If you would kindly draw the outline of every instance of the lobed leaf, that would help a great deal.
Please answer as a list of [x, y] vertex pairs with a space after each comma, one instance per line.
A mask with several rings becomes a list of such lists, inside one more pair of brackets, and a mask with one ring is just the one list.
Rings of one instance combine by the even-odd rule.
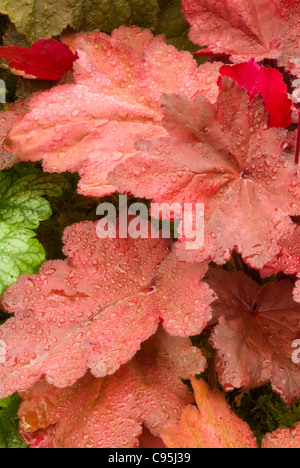
[[158, 437], [167, 422], [178, 420], [185, 405], [193, 402], [193, 395], [180, 379], [187, 379], [204, 369], [205, 361], [199, 349], [192, 347], [188, 338], [171, 337], [161, 329], [143, 345], [141, 349], [129, 363], [121, 367], [114, 375], [97, 380], [89, 372], [71, 387], [60, 389], [50, 385], [43, 379], [21, 396], [25, 399], [20, 409], [21, 428], [25, 433], [25, 438], [31, 440], [36, 445], [36, 433], [39, 440], [50, 431], [51, 446], [55, 448], [124, 448], [137, 447], [143, 430], [143, 425], [150, 430], [153, 436]]
[[242, 0], [238, 2], [234, 0], [217, 1], [213, 0], [181, 0], [185, 16], [191, 26], [189, 38], [194, 42], [202, 46], [208, 46], [209, 50], [215, 54], [228, 54], [234, 62], [242, 62], [254, 58], [257, 62], [266, 58], [278, 60], [279, 64], [295, 74], [299, 74], [300, 43], [298, 33], [300, 25], [300, 5], [298, 1], [288, 0]]
[[213, 330], [210, 341], [217, 350], [217, 369], [220, 381], [226, 392], [241, 387], [246, 390], [260, 386], [270, 380], [273, 390], [281, 395], [282, 399], [289, 405], [293, 404], [299, 398], [300, 366], [293, 362], [293, 342], [299, 338], [300, 308], [298, 303], [293, 301], [293, 282], [286, 280], [273, 283], [269, 282], [261, 286], [243, 273], [239, 272], [232, 274], [219, 270], [211, 270], [208, 275], [210, 285], [219, 297], [213, 304], [214, 320], [218, 320], [218, 324]]
[[199, 334], [211, 318], [210, 304], [216, 298], [207, 285], [201, 281], [207, 269], [207, 264], [190, 265], [179, 261], [175, 255], [169, 253], [170, 241], [158, 239], [98, 239], [95, 223], [84, 222], [67, 228], [64, 238], [65, 244], [64, 252], [69, 258], [65, 261], [52, 261], [44, 264], [39, 275], [22, 276], [16, 285], [9, 288], [2, 298], [2, 308], [15, 314], [14, 318], [8, 319], [0, 329], [0, 336], [6, 347], [6, 361], [0, 365], [0, 395], [6, 396], [14, 391], [25, 391], [45, 374], [48, 382], [60, 387], [69, 386], [84, 375], [89, 367], [95, 377], [102, 377], [113, 373], [123, 364], [133, 358], [143, 342], [155, 333], [160, 322], [170, 334], [184, 337]]
[[216, 106], [199, 94], [191, 100], [185, 95], [167, 94], [162, 99], [165, 115], [163, 123], [170, 136], [150, 139], [139, 143], [136, 155], [116, 167], [109, 175], [109, 181], [123, 192], [150, 199], [157, 203], [179, 203], [183, 211], [185, 203], [204, 203], [204, 246], [187, 245], [194, 239], [184, 236], [176, 243], [176, 249], [181, 259], [200, 262], [210, 258], [216, 263], [221, 264], [227, 262], [234, 247], [253, 268], [261, 268], [281, 250], [278, 242], [283, 232], [290, 233], [295, 229], [290, 216], [299, 214], [299, 175], [290, 155], [283, 152], [287, 144], [287, 133], [281, 129], [267, 128], [268, 116], [261, 97], [250, 99], [246, 90], [242, 89], [229, 78], [223, 76], [222, 85]]
[[170, 448], [257, 448], [256, 442], [251, 430], [247, 424], [243, 421], [232, 411], [223, 394], [218, 390], [211, 391], [204, 380], [197, 380], [193, 377], [192, 382], [198, 408], [191, 406], [187, 406], [184, 410], [180, 422], [174, 422], [167, 425], [164, 429], [162, 436], [164, 443]]
[[182, 92], [190, 97], [199, 92], [214, 100], [218, 91], [217, 81], [220, 64], [205, 64], [199, 68], [189, 52], [179, 52], [172, 46], [168, 46], [162, 36], [155, 36], [148, 30], [124, 26], [112, 32], [111, 36], [100, 32], [74, 34], [65, 36], [61, 39], [80, 57], [74, 64], [76, 83], [56, 87], [31, 99], [29, 113], [15, 125], [5, 141], [6, 149], [17, 154], [21, 160], [42, 160], [44, 169], [51, 172], [79, 171], [81, 178], [79, 192], [85, 195], [99, 197], [113, 193], [116, 189], [107, 181], [107, 175], [115, 166], [135, 153], [135, 144], [138, 139], [160, 136], [166, 133], [161, 122], [163, 116], [160, 101], [162, 94], [166, 92]]

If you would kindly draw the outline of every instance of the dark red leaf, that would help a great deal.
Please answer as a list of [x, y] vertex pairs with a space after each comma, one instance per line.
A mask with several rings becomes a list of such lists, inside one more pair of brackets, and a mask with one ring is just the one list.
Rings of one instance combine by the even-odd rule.
[[53, 39], [40, 39], [33, 44], [31, 49], [24, 47], [14, 46], [0, 47], [0, 57], [1, 57], [9, 61], [9, 65], [13, 73], [27, 78], [53, 80], [54, 81], [58, 80], [66, 73], [72, 69], [73, 63], [77, 58], [77, 57], [69, 48], [66, 44], [60, 43]]

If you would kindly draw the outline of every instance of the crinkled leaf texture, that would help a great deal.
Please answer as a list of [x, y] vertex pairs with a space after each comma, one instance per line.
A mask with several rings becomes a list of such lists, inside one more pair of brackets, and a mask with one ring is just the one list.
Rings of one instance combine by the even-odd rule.
[[268, 117], [263, 101], [259, 96], [250, 100], [246, 90], [242, 89], [229, 78], [223, 77], [223, 83], [216, 106], [200, 95], [191, 100], [186, 95], [167, 95], [162, 98], [165, 114], [164, 125], [171, 136], [140, 142], [138, 154], [116, 167], [109, 177], [111, 183], [118, 186], [120, 191], [151, 199], [155, 202], [179, 203], [182, 207], [186, 203], [204, 203], [205, 236], [203, 247], [190, 248], [184, 235], [175, 245], [180, 258], [192, 261], [202, 261], [210, 257], [218, 264], [226, 263], [234, 247], [253, 268], [261, 268], [281, 250], [278, 241], [284, 232], [288, 233], [295, 228], [289, 215], [299, 214], [299, 192], [300, 180], [293, 162], [283, 153], [286, 143], [286, 131], [267, 127]]
[[160, 98], [163, 93], [181, 92], [190, 97], [200, 92], [214, 101], [218, 92], [217, 79], [219, 75], [220, 64], [205, 64], [198, 68], [193, 56], [187, 52], [179, 52], [173, 47], [166, 44], [163, 36], [154, 37], [149, 30], [123, 26], [109, 35], [99, 32], [87, 34], [82, 33], [65, 36], [61, 39], [80, 57], [74, 64], [76, 83], [57, 87], [32, 99], [30, 103], [30, 112], [14, 127], [6, 141], [6, 149], [16, 153], [21, 160], [43, 160], [44, 169], [50, 172], [79, 171], [81, 178], [79, 189], [80, 193], [90, 196], [104, 196], [116, 190], [107, 180], [107, 174], [119, 163], [135, 153], [134, 143], [141, 138], [152, 138], [167, 134], [161, 123], [163, 115], [161, 109]]
[[287, 93], [287, 86], [283, 80], [283, 75], [277, 70], [272, 68], [260, 67], [253, 58], [249, 62], [235, 65], [225, 65], [221, 67], [220, 72], [221, 76], [226, 76], [231, 78], [238, 83], [240, 87], [247, 89], [249, 95], [252, 99], [259, 93], [262, 97], [269, 114], [269, 124], [271, 127], [286, 128], [292, 123], [292, 102]]
[[293, 275], [297, 274], [300, 270], [300, 225], [295, 225], [293, 231], [283, 235], [278, 244], [280, 247], [280, 252], [259, 272], [263, 276], [270, 276], [277, 273], [282, 272], [288, 275]]
[[300, 367], [292, 361], [293, 341], [300, 338], [299, 326], [300, 322], [300, 305], [293, 300], [293, 283], [288, 280], [272, 283], [267, 283], [262, 287], [240, 271], [233, 274], [218, 269], [208, 271], [208, 282], [219, 298], [213, 304], [214, 320], [218, 319], [218, 324], [214, 329], [210, 339], [212, 344], [217, 350], [217, 369], [220, 381], [226, 392], [236, 388], [251, 389], [271, 381], [273, 390], [281, 395], [282, 399], [291, 406], [300, 396]]
[[58, 448], [124, 448], [137, 447], [144, 425], [155, 437], [159, 436], [167, 422], [178, 420], [184, 407], [193, 401], [193, 395], [180, 379], [187, 379], [204, 370], [205, 362], [200, 350], [192, 346], [188, 338], [172, 337], [160, 328], [156, 334], [143, 344], [141, 349], [130, 362], [121, 367], [114, 375], [97, 380], [89, 372], [71, 387], [60, 389], [48, 384], [43, 380], [35, 384], [32, 388], [21, 395], [24, 399], [19, 412], [21, 428], [25, 433], [25, 440], [31, 441], [35, 446], [46, 439], [51, 447]]
[[64, 74], [73, 69], [73, 64], [77, 57], [67, 46], [66, 44], [60, 43], [53, 39], [40, 39], [33, 44], [31, 49], [24, 47], [14, 46], [0, 47], [0, 57], [9, 61], [9, 66], [14, 74], [28, 78], [50, 80], [56, 81], [61, 79]]
[[23, 100], [16, 103], [8, 104], [8, 109], [0, 112], [0, 170], [2, 170], [11, 167], [19, 161], [15, 154], [10, 153], [5, 150], [3, 146], [4, 141], [11, 129], [13, 124], [23, 115], [28, 111], [28, 104], [27, 100]]
[[45, 3], [38, 3], [34, 0], [14, 0], [13, 2], [9, 0], [0, 0], [0, 12], [8, 15], [20, 32], [26, 35], [31, 43], [40, 38], [49, 38], [60, 34], [67, 26], [71, 26], [75, 30], [91, 31], [97, 29], [103, 30], [109, 32], [123, 24], [136, 24], [142, 27], [154, 27], [156, 24], [156, 17], [158, 10], [158, 4], [157, 0], [111, 0], [108, 2], [105, 0], [49, 0]]
[[293, 428], [289, 429], [285, 428], [281, 428], [277, 430], [272, 433], [265, 436], [262, 442], [262, 448], [300, 448], [300, 422]]
[[6, 362], [0, 366], [0, 395], [6, 396], [14, 391], [26, 390], [45, 374], [49, 383], [62, 387], [70, 385], [83, 376], [88, 367], [97, 378], [114, 373], [120, 366], [132, 358], [145, 340], [155, 333], [160, 322], [171, 335], [188, 336], [199, 334], [211, 318], [210, 304], [216, 297], [206, 284], [201, 281], [207, 269], [207, 264], [192, 264], [179, 262], [175, 254], [169, 254], [169, 241], [158, 239], [99, 239], [96, 230], [97, 223], [83, 222], [66, 229], [64, 237], [65, 246], [64, 252], [69, 258], [65, 261], [53, 261], [43, 264], [39, 275], [22, 276], [16, 285], [8, 289], [1, 300], [4, 310], [16, 314], [0, 328], [0, 337], [6, 345]]
[[18, 167], [0, 172], [0, 293], [17, 280], [20, 275], [34, 273], [45, 260], [45, 252], [43, 247], [35, 237], [34, 229], [38, 227], [41, 221], [47, 220], [52, 214], [50, 203], [42, 195], [59, 196], [65, 183], [64, 179], [58, 175], [45, 174], [38, 169], [19, 166]]
[[223, 53], [230, 55], [232, 60], [236, 62], [247, 61], [252, 58], [259, 62], [265, 58], [278, 59], [279, 63], [295, 73], [299, 73], [300, 43], [299, 39], [300, 17], [300, 2], [292, 0], [193, 0], [182, 0], [185, 17], [191, 25], [190, 40], [202, 46], [207, 46], [214, 54]]
[[243, 421], [232, 411], [223, 394], [218, 390], [211, 391], [204, 380], [197, 380], [193, 378], [192, 383], [195, 394], [198, 409], [194, 406], [187, 406], [184, 410], [180, 422], [170, 423], [165, 427], [162, 436], [164, 443], [170, 448], [257, 448], [256, 441], [252, 432], [248, 425]]

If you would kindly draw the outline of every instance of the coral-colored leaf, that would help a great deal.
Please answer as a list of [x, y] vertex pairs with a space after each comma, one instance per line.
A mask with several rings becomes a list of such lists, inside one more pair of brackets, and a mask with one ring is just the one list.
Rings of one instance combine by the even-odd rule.
[[11, 167], [19, 161], [15, 154], [12, 154], [6, 151], [3, 146], [4, 141], [11, 129], [14, 123], [23, 115], [27, 112], [28, 108], [28, 101], [24, 100], [13, 104], [8, 104], [8, 110], [0, 111], [0, 170], [2, 170]]
[[295, 229], [289, 215], [298, 214], [300, 207], [299, 178], [296, 167], [283, 152], [286, 142], [286, 131], [267, 127], [268, 116], [260, 96], [250, 100], [248, 94], [229, 78], [223, 76], [223, 85], [216, 105], [212, 104], [203, 96], [198, 96], [192, 100], [183, 95], [169, 95], [162, 97], [165, 112], [164, 125], [171, 136], [143, 142], [139, 146], [140, 152], [116, 168], [109, 177], [111, 183], [118, 186], [120, 191], [152, 199], [156, 202], [178, 203], [183, 207], [185, 203], [203, 203], [205, 210], [205, 240], [202, 248], [190, 249], [184, 237], [177, 242], [177, 251], [182, 259], [202, 261], [210, 256], [216, 263], [224, 263], [229, 258], [234, 246], [254, 268], [261, 268], [280, 251], [278, 241], [284, 233]]
[[53, 39], [40, 39], [33, 44], [31, 49], [24, 47], [14, 46], [0, 47], [0, 57], [9, 61], [9, 65], [13, 73], [28, 78], [50, 80], [56, 81], [61, 79], [64, 74], [73, 69], [73, 64], [77, 57], [69, 48], [66, 44], [60, 43]]
[[166, 426], [163, 432], [162, 437], [167, 447], [174, 448], [258, 448], [253, 433], [247, 424], [243, 421], [232, 411], [223, 394], [219, 390], [210, 391], [204, 380], [197, 380], [193, 377], [192, 384], [194, 389], [198, 410], [193, 406], [186, 407], [179, 423], [171, 423]]
[[271, 433], [268, 433], [264, 438], [262, 442], [262, 448], [300, 448], [300, 422], [293, 428], [289, 429], [285, 428], [281, 428]]
[[42, 380], [21, 396], [26, 400], [22, 404], [19, 412], [22, 430], [26, 432], [27, 438], [33, 432], [52, 427], [52, 447], [59, 448], [136, 447], [144, 425], [157, 438], [167, 422], [178, 420], [184, 407], [193, 401], [193, 396], [180, 379], [188, 379], [204, 369], [205, 361], [199, 349], [192, 347], [189, 338], [171, 337], [160, 328], [158, 332], [145, 343], [130, 363], [123, 366], [112, 376], [97, 379], [88, 373], [71, 387], [60, 389], [50, 385]]
[[218, 299], [214, 302], [213, 307], [215, 318], [219, 318], [219, 323], [215, 328], [211, 337], [211, 342], [218, 352], [217, 368], [221, 383], [226, 391], [236, 388], [250, 389], [271, 381], [273, 390], [281, 395], [284, 401], [290, 405], [300, 397], [300, 367], [292, 361], [293, 349], [292, 345], [294, 340], [300, 338], [299, 326], [300, 322], [300, 305], [293, 301], [293, 283], [288, 280], [267, 284], [261, 286], [243, 273], [239, 272], [232, 274], [219, 270], [211, 270], [208, 275], [210, 285], [218, 295]]
[[190, 40], [202, 46], [207, 46], [214, 54], [223, 53], [230, 55], [234, 62], [247, 61], [252, 58], [259, 62], [265, 58], [278, 59], [280, 64], [297, 73], [297, 58], [299, 64], [300, 52], [299, 34], [300, 20], [300, 5], [298, 1], [284, 0], [224, 0], [216, 2], [215, 0], [182, 0], [185, 17], [191, 25]]
[[260, 272], [262, 276], [270, 276], [279, 272], [283, 272], [288, 275], [293, 275], [297, 274], [300, 270], [300, 225], [295, 225], [293, 231], [286, 234], [282, 236], [278, 243], [280, 247], [280, 251]]
[[162, 116], [160, 98], [164, 92], [181, 92], [190, 97], [199, 92], [215, 100], [218, 92], [217, 79], [219, 75], [220, 64], [205, 64], [199, 68], [189, 52], [179, 52], [172, 46], [167, 45], [162, 36], [153, 37], [149, 30], [142, 31], [136, 27], [123, 27], [113, 32], [111, 36], [98, 32], [88, 34], [80, 33], [61, 38], [73, 51], [78, 53], [80, 59], [74, 63], [76, 84], [57, 87], [32, 99], [30, 106], [31, 110], [20, 123], [15, 126], [6, 141], [6, 148], [17, 153], [21, 160], [43, 160], [44, 170], [52, 172], [79, 171], [81, 178], [79, 190], [83, 195], [101, 196], [111, 193], [116, 189], [107, 182], [107, 174], [119, 163], [135, 153], [134, 143], [140, 138], [153, 138], [167, 133], [161, 124]]
[[88, 367], [97, 378], [114, 373], [121, 365], [132, 358], [142, 343], [154, 333], [162, 320], [165, 329], [174, 335], [184, 336], [197, 335], [211, 318], [210, 303], [216, 298], [206, 283], [201, 282], [208, 265], [192, 265], [179, 262], [174, 254], [169, 254], [169, 241], [158, 239], [98, 239], [96, 231], [96, 223], [84, 222], [66, 229], [64, 238], [65, 244], [64, 253], [70, 258], [65, 261], [52, 261], [44, 264], [39, 275], [24, 276], [3, 295], [2, 304], [6, 311], [15, 313], [15, 317], [8, 320], [0, 329], [0, 337], [6, 345], [6, 362], [0, 365], [0, 395], [6, 396], [16, 390], [26, 390], [45, 373], [49, 383], [62, 387], [70, 385], [83, 376]]
[[251, 98], [254, 98], [257, 94], [261, 95], [264, 101], [270, 117], [269, 124], [272, 127], [288, 127], [292, 122], [292, 102], [287, 93], [287, 87], [283, 80], [283, 77], [279, 71], [271, 68], [261, 67], [252, 59], [249, 63], [236, 64], [232, 66], [228, 65], [221, 66], [220, 74], [231, 78], [238, 83], [240, 87], [247, 89]]

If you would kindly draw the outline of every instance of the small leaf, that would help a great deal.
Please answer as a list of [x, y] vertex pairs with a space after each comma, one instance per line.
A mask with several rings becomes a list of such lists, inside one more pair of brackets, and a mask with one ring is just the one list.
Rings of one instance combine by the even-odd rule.
[[50, 203], [42, 195], [59, 196], [65, 183], [63, 176], [44, 174], [41, 170], [31, 167], [18, 166], [14, 168], [0, 172], [0, 294], [20, 276], [26, 274], [34, 273], [46, 259], [44, 248], [35, 237], [34, 229], [38, 228], [40, 222], [49, 218], [52, 213]]
[[8, 397], [0, 400], [0, 448], [26, 448], [27, 446], [23, 441], [18, 431], [19, 417], [18, 419], [17, 413], [22, 400], [17, 394]]
[[40, 39], [33, 44], [31, 48], [15, 46], [0, 47], [0, 57], [9, 61], [9, 66], [14, 74], [22, 76], [26, 78], [49, 80], [57, 81], [61, 79], [63, 75], [72, 70], [73, 64], [77, 57], [70, 50], [67, 46], [52, 39]]

